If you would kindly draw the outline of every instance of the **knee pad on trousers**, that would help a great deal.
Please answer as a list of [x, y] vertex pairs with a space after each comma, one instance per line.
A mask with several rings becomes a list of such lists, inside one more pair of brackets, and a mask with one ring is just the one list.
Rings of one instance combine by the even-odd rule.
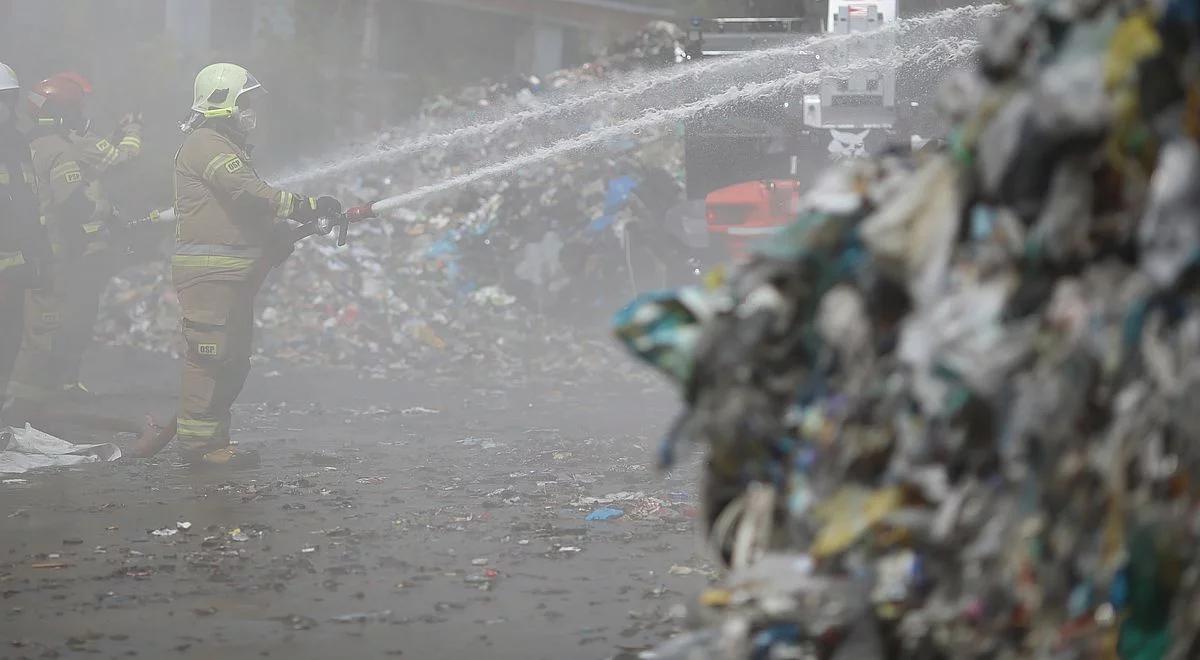
[[235, 358], [233, 353], [227, 326], [222, 325], [198, 323], [185, 318], [183, 322], [183, 334], [187, 345], [189, 361], [199, 366], [211, 366], [215, 368], [227, 368]]

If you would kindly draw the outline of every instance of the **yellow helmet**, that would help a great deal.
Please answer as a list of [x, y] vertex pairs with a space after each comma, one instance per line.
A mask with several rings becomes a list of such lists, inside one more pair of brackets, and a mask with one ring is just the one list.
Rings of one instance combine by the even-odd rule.
[[239, 97], [249, 91], [261, 88], [261, 84], [244, 68], [238, 65], [227, 63], [218, 63], [207, 66], [199, 72], [195, 80], [193, 110], [207, 118], [224, 117], [233, 117], [238, 110], [237, 104]]

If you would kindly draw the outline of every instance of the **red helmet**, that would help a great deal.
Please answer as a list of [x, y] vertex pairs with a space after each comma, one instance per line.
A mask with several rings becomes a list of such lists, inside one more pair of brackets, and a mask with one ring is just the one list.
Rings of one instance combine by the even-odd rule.
[[63, 74], [57, 74], [33, 86], [29, 97], [29, 101], [31, 114], [41, 126], [62, 126], [75, 129], [83, 124], [83, 106], [84, 98], [90, 89], [90, 82], [86, 88], [73, 78]]
[[85, 95], [90, 95], [93, 91], [93, 87], [89, 79], [75, 71], [66, 71], [54, 74], [47, 80], [62, 79], [76, 83], [83, 91]]

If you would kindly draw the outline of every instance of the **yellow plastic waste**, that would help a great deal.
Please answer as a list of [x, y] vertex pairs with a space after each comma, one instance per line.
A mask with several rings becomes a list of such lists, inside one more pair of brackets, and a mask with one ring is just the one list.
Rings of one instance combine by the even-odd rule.
[[814, 515], [825, 523], [809, 550], [814, 558], [824, 558], [840, 553], [854, 544], [875, 524], [900, 507], [903, 499], [900, 489], [894, 487], [873, 491], [854, 486], [842, 488], [829, 499], [814, 510]]

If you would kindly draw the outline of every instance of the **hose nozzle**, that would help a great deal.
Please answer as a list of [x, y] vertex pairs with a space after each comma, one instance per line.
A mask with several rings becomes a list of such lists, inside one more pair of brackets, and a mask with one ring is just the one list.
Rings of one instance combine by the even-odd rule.
[[345, 218], [351, 222], [356, 222], [367, 219], [376, 217], [373, 207], [374, 202], [352, 207], [348, 209], [344, 212]]

